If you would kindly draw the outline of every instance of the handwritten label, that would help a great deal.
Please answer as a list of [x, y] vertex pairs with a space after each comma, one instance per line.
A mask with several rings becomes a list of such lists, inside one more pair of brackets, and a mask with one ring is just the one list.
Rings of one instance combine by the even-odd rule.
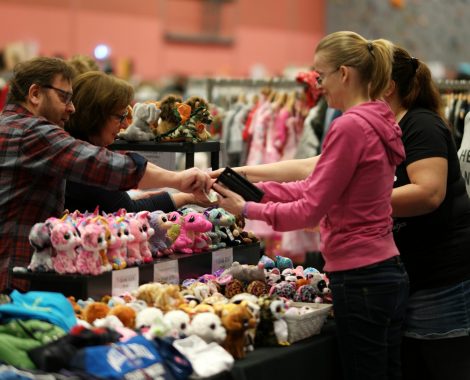
[[232, 265], [233, 259], [233, 248], [223, 248], [225, 249], [220, 249], [212, 252], [212, 273], [220, 269], [224, 269], [228, 268]]
[[132, 291], [138, 288], [139, 284], [139, 272], [138, 268], [129, 268], [121, 270], [112, 271], [112, 296], [118, 296], [124, 293]]
[[154, 282], [166, 283], [171, 284], [179, 284], [179, 271], [178, 260], [169, 260], [171, 261], [166, 261], [158, 263], [154, 265]]

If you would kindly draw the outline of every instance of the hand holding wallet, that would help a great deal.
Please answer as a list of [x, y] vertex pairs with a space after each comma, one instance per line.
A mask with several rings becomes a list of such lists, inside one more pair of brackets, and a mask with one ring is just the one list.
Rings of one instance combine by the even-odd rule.
[[226, 167], [216, 180], [216, 183], [221, 183], [230, 190], [238, 194], [243, 197], [245, 201], [249, 201], [260, 202], [263, 196], [264, 196], [264, 192], [257, 187], [252, 183], [229, 167]]

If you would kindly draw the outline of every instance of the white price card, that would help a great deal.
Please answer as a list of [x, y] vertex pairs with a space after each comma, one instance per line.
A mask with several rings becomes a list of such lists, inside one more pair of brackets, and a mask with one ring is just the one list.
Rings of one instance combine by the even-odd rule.
[[132, 291], [138, 288], [139, 284], [139, 270], [136, 266], [135, 268], [128, 268], [121, 270], [112, 271], [112, 296], [118, 296], [124, 293]]
[[212, 273], [220, 269], [224, 269], [228, 268], [232, 265], [233, 259], [233, 248], [223, 248], [225, 249], [220, 249], [212, 252]]
[[179, 284], [179, 269], [178, 260], [170, 260], [168, 261], [161, 262], [154, 265], [154, 282], [166, 283], [171, 284]]

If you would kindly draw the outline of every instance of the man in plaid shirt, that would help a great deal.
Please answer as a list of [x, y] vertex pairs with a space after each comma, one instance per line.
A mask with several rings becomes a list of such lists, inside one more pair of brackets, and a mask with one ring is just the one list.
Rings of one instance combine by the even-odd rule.
[[27, 282], [11, 277], [9, 271], [14, 266], [27, 266], [33, 253], [28, 238], [31, 226], [52, 216], [60, 217], [63, 212], [65, 180], [69, 179], [81, 183], [98, 186], [111, 190], [139, 188], [173, 187], [185, 192], [208, 190], [211, 182], [208, 174], [194, 168], [179, 172], [171, 172], [149, 163], [140, 155], [130, 152], [119, 154], [71, 137], [63, 128], [75, 109], [71, 100], [73, 71], [62, 59], [39, 57], [19, 64], [15, 69], [6, 106], [0, 116], [0, 292], [10, 287], [26, 290]]

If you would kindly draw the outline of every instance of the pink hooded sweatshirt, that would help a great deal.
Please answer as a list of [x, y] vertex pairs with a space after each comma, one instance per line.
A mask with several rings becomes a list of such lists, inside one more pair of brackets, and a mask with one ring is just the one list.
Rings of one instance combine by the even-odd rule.
[[295, 230], [314, 226], [321, 222], [322, 252], [326, 262], [325, 271], [338, 271], [358, 268], [382, 261], [399, 254], [392, 236], [391, 199], [396, 165], [403, 161], [405, 154], [401, 138], [401, 131], [388, 105], [380, 100], [361, 104], [348, 109], [342, 116], [334, 120], [324, 142], [321, 156], [314, 170], [306, 180], [287, 183], [265, 182], [258, 185], [266, 193], [261, 203], [248, 202], [246, 206], [247, 217], [251, 219], [263, 220], [279, 231]]

